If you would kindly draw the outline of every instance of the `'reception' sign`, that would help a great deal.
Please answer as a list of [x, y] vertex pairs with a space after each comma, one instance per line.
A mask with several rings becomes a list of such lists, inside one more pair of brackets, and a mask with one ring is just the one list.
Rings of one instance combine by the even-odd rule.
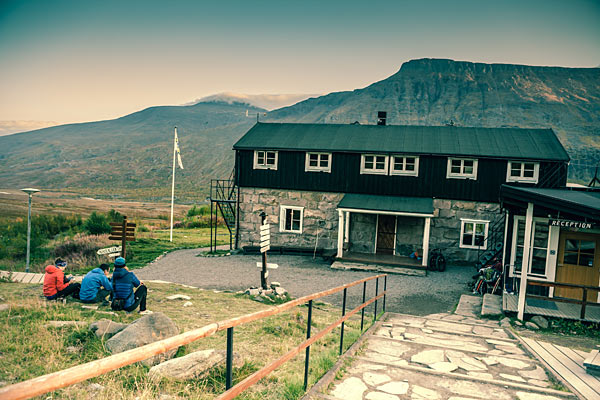
[[576, 221], [572, 220], [562, 219], [549, 219], [549, 226], [555, 226], [567, 228], [588, 229], [594, 228], [596, 224], [591, 222]]

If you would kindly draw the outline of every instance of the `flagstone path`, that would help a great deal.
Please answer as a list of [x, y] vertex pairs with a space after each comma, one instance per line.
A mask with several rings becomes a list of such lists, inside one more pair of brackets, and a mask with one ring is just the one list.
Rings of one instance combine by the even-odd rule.
[[533, 358], [522, 349], [519, 342], [507, 334], [496, 321], [486, 320], [455, 314], [436, 314], [423, 317], [388, 313], [385, 321], [371, 332], [341, 379], [335, 382], [326, 393], [311, 393], [309, 398], [350, 400], [449, 399], [455, 400], [484, 399], [556, 400], [575, 397], [572, 393], [554, 390], [546, 372], [537, 359]]

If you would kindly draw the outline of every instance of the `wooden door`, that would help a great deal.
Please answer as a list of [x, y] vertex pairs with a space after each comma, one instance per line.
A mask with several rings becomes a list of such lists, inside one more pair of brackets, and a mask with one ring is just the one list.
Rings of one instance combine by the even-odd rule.
[[376, 253], [381, 254], [394, 254], [395, 244], [396, 217], [389, 215], [379, 215], [378, 218], [377, 230], [377, 234]]
[[[598, 235], [573, 232], [565, 232], [561, 234], [559, 245], [558, 262], [556, 274], [556, 282], [592, 286], [599, 286], [600, 272], [600, 236]], [[556, 287], [554, 293], [554, 297], [563, 297], [581, 300], [582, 294], [582, 289], [569, 289]], [[598, 298], [598, 292], [594, 291], [588, 291], [587, 301], [596, 302]]]

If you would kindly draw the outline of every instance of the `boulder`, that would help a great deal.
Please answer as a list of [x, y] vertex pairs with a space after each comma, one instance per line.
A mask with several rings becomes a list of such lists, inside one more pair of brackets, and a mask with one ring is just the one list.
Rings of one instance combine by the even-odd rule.
[[532, 322], [542, 329], [547, 329], [549, 326], [548, 320], [545, 318], [541, 316], [535, 316], [530, 319], [531, 323]]
[[[172, 320], [162, 313], [157, 312], [142, 317], [135, 321], [108, 340], [105, 344], [106, 348], [113, 354], [118, 353], [145, 345], [163, 339], [179, 334], [179, 330]], [[141, 362], [145, 365], [152, 366], [169, 359], [173, 358], [178, 348], [166, 352], [152, 357]]]
[[89, 329], [96, 334], [97, 338], [109, 338], [113, 336], [124, 329], [129, 325], [120, 323], [107, 319], [102, 319], [89, 325]]
[[[176, 380], [185, 380], [205, 377], [211, 369], [217, 367], [226, 363], [226, 351], [210, 349], [201, 351], [194, 352], [187, 355], [169, 360], [154, 366], [150, 370], [148, 374], [152, 379], [168, 378]], [[235, 367], [241, 367], [243, 363], [241, 358], [238, 354], [234, 353], [233, 359]]]
[[540, 328], [534, 323], [529, 321], [525, 323], [525, 327], [532, 330], [537, 330]]
[[49, 321], [44, 325], [47, 327], [59, 328], [68, 327], [73, 327], [78, 328], [86, 325], [88, 324], [84, 321]]
[[0, 312], [2, 311], [6, 311], [10, 309], [10, 305], [6, 303], [2, 303], [4, 304], [0, 304]]
[[281, 287], [276, 287], [275, 290], [276, 295], [280, 296], [284, 296], [287, 292], [287, 290]]
[[186, 295], [178, 294], [173, 295], [169, 296], [165, 299], [170, 300], [191, 300], [191, 297]]

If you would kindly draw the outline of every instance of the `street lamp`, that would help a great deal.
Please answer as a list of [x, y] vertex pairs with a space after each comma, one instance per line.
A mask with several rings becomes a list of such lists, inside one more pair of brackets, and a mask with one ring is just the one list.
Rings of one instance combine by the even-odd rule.
[[40, 190], [32, 188], [23, 188], [22, 191], [28, 194], [28, 222], [27, 239], [27, 243], [26, 266], [26, 272], [29, 272], [30, 256], [30, 245], [31, 223], [31, 207], [32, 195], [40, 191]]

